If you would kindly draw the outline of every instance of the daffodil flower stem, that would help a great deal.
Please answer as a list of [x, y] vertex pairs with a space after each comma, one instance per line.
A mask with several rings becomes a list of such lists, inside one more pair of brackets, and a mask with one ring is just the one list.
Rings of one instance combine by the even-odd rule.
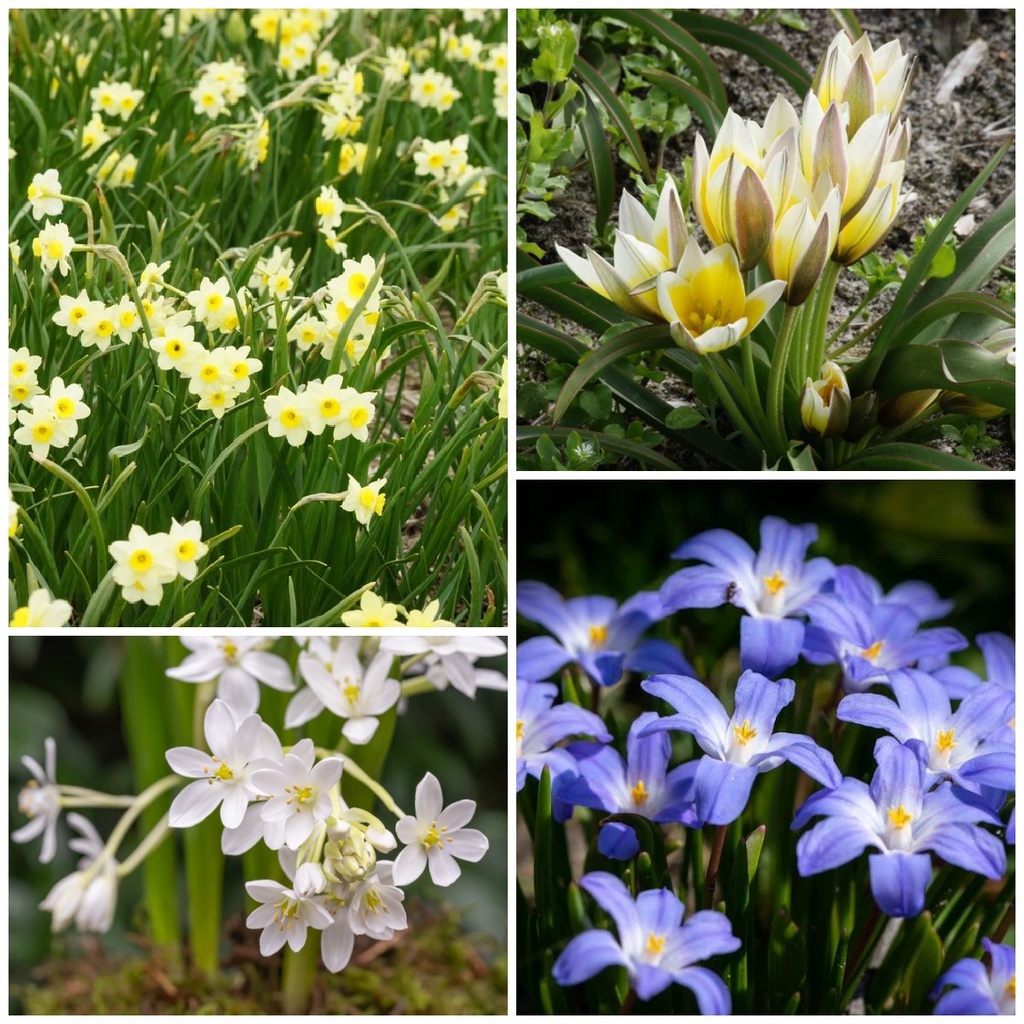
[[95, 237], [94, 232], [94, 222], [91, 207], [87, 201], [81, 197], [71, 196], [61, 194], [57, 198], [80, 207], [85, 212], [87, 237], [86, 272], [86, 280], [92, 280], [94, 257], [92, 249]]
[[767, 401], [767, 425], [771, 435], [771, 458], [782, 458], [788, 448], [787, 434], [784, 417], [784, 397], [787, 367], [796, 326], [801, 314], [800, 307], [787, 306], [776, 342], [769, 375]]

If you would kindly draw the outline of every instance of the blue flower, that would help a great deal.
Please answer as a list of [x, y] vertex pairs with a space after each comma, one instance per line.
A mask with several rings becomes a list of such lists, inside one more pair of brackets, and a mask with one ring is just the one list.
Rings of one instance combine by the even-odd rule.
[[[840, 663], [844, 673], [844, 688], [862, 692], [874, 684], [887, 682], [891, 671], [914, 666], [928, 671], [945, 665], [951, 652], [964, 649], [968, 642], [957, 630], [945, 627], [920, 630], [921, 624], [945, 607], [926, 584], [906, 584], [885, 596], [875, 579], [853, 566], [842, 566], [837, 569], [832, 589], [817, 596], [806, 608], [811, 625], [807, 627], [803, 654], [815, 664]], [[920, 599], [916, 607], [904, 602], [914, 595]]]
[[522, 581], [517, 588], [517, 609], [519, 614], [546, 627], [555, 636], [531, 638], [518, 646], [517, 653], [518, 677], [536, 680], [548, 679], [570, 661], [579, 664], [596, 685], [611, 686], [618, 682], [626, 670], [642, 672], [693, 672], [687, 661], [672, 644], [658, 639], [639, 640], [640, 634], [652, 624], [670, 614], [655, 592], [640, 592], [629, 599], [620, 607], [614, 599], [600, 595], [565, 599], [548, 585], [534, 581]]
[[877, 693], [851, 693], [839, 703], [836, 714], [839, 719], [885, 730], [902, 743], [912, 739], [922, 740], [928, 749], [928, 772], [932, 783], [946, 777], [977, 794], [984, 785], [1003, 791], [1015, 789], [1013, 745], [993, 739], [1013, 717], [1015, 698], [1011, 691], [985, 684], [970, 690], [955, 712], [951, 710], [950, 700], [942, 684], [926, 673], [915, 670], [902, 670], [892, 674], [888, 680], [896, 700]]
[[581, 877], [580, 884], [611, 917], [618, 931], [618, 940], [608, 931], [594, 929], [574, 936], [554, 964], [552, 974], [559, 985], [575, 985], [591, 978], [608, 966], [624, 966], [639, 999], [649, 1000], [676, 982], [694, 992], [701, 1014], [729, 1014], [731, 1007], [728, 990], [719, 977], [706, 968], [693, 966], [696, 962], [740, 949], [741, 941], [732, 934], [729, 919], [717, 911], [700, 911], [683, 923], [684, 906], [670, 890], [661, 889], [642, 892], [634, 901], [623, 882], [608, 872], [593, 872]]
[[[625, 759], [610, 745], [587, 742], [572, 743], [567, 749], [577, 762], [578, 775], [561, 777], [553, 797], [570, 804], [615, 813], [637, 814], [656, 822], [680, 822], [691, 825], [696, 823], [693, 806], [693, 777], [697, 767], [696, 761], [667, 771], [671, 751], [669, 737], [664, 734], [641, 736], [641, 731], [659, 718], [655, 712], [642, 713], [632, 724], [627, 737], [627, 755]], [[609, 822], [602, 827], [598, 841], [600, 851], [613, 859], [629, 859], [640, 850], [633, 828], [621, 822]]]
[[931, 994], [934, 1000], [946, 985], [953, 987], [938, 1000], [933, 1012], [937, 1015], [1015, 1015], [1015, 950], [1011, 946], [995, 943], [983, 937], [982, 944], [991, 959], [991, 968], [987, 970], [980, 960], [969, 958], [960, 960], [941, 976]]
[[761, 521], [761, 550], [757, 554], [745, 541], [727, 530], [713, 529], [695, 536], [672, 553], [674, 558], [699, 560], [707, 564], [684, 568], [668, 578], [661, 588], [661, 597], [668, 610], [717, 607], [728, 602], [738, 606], [748, 613], [741, 621], [741, 667], [775, 678], [797, 661], [803, 646], [804, 622], [794, 618], [834, 575], [834, 565], [824, 557], [805, 561], [807, 547], [817, 539], [816, 525], [793, 526], [781, 519], [768, 516]]
[[804, 734], [772, 733], [778, 713], [794, 699], [795, 683], [787, 678], [777, 682], [748, 670], [737, 681], [734, 712], [731, 718], [719, 700], [699, 680], [678, 676], [655, 676], [641, 683], [644, 690], [671, 703], [678, 713], [658, 720], [645, 728], [641, 736], [664, 730], [679, 730], [692, 734], [703, 751], [694, 778], [694, 796], [699, 823], [727, 824], [739, 817], [745, 807], [756, 776], [789, 761], [825, 786], [837, 786], [841, 778], [832, 756]]
[[517, 766], [517, 791], [523, 788], [527, 774], [539, 778], [544, 768], [549, 767], [553, 779], [563, 772], [576, 773], [576, 760], [563, 748], [556, 748], [555, 744], [571, 736], [592, 735], [603, 741], [609, 741], [611, 736], [598, 716], [573, 704], [552, 706], [559, 689], [553, 684], [518, 680], [516, 689], [517, 703], [516, 738]]
[[[977, 635], [976, 644], [983, 654], [988, 682], [1013, 692], [1015, 688], [1015, 645], [1013, 639], [1003, 634], [994, 632]], [[946, 666], [934, 672], [935, 677], [944, 685], [950, 697], [956, 699], [965, 696], [967, 692], [984, 683], [977, 674], [962, 666]]]
[[824, 817], [797, 842], [797, 866], [801, 877], [827, 871], [853, 860], [869, 847], [877, 851], [868, 857], [871, 889], [879, 909], [894, 917], [915, 917], [924, 909], [926, 888], [932, 874], [930, 850], [948, 862], [993, 879], [1001, 878], [1006, 866], [1005, 851], [998, 839], [978, 826], [978, 821], [999, 825], [999, 819], [970, 794], [946, 784], [929, 791], [927, 745], [916, 739], [902, 745], [889, 736], [878, 739], [875, 748], [877, 768], [870, 785], [848, 776], [833, 790], [814, 793], [798, 810], [792, 828], [801, 828], [815, 815]]

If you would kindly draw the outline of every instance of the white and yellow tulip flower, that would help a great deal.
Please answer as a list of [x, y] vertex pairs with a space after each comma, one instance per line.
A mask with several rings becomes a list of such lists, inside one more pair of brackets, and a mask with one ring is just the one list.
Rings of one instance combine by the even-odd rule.
[[678, 269], [662, 273], [657, 280], [657, 296], [662, 315], [670, 324], [673, 339], [680, 345], [701, 354], [719, 351], [734, 345], [751, 332], [780, 297], [787, 283], [780, 280], [769, 281], [747, 296], [736, 252], [730, 244], [720, 245], [705, 255], [692, 238], [687, 245]]
[[822, 380], [807, 379], [800, 406], [801, 421], [806, 429], [817, 433], [824, 437], [838, 436], [846, 430], [850, 418], [851, 398], [847, 381], [841, 368], [835, 362], [827, 361], [821, 366]]
[[782, 299], [790, 306], [800, 305], [807, 299], [834, 250], [839, 232], [841, 197], [838, 187], [828, 189], [829, 179], [825, 175], [819, 182], [818, 188], [811, 192], [801, 177], [797, 179], [798, 185], [807, 192], [797, 201], [800, 190], [796, 188], [790, 195], [790, 204], [777, 223], [766, 255], [768, 266], [773, 278], [787, 282]]
[[905, 163], [901, 160], [883, 164], [879, 178], [865, 204], [840, 230], [834, 257], [841, 264], [848, 265], [856, 262], [876, 248], [885, 239], [906, 199], [900, 195]]

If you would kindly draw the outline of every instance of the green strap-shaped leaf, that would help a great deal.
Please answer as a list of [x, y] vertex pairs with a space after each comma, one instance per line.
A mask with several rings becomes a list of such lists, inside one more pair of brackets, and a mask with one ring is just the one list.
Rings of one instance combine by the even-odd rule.
[[844, 463], [841, 468], [847, 470], [884, 470], [915, 471], [928, 470], [987, 472], [987, 468], [971, 461], [933, 448], [907, 443], [884, 443], [871, 448]]
[[584, 97], [582, 115], [578, 122], [594, 184], [596, 201], [596, 228], [599, 235], [603, 233], [610, 217], [614, 202], [615, 176], [611, 153], [606, 135], [595, 105], [588, 97]]
[[701, 92], [681, 78], [668, 72], [655, 69], [644, 70], [644, 75], [653, 83], [659, 85], [676, 96], [690, 107], [700, 118], [712, 136], [717, 135], [725, 115]]
[[1015, 369], [1006, 362], [1005, 356], [994, 353], [974, 343], [950, 339], [945, 339], [933, 345], [902, 346], [891, 350], [881, 365], [876, 381], [876, 388], [883, 398], [918, 390], [947, 389], [964, 393], [1007, 410], [1013, 409], [1015, 400]]
[[913, 262], [894, 300], [885, 322], [867, 358], [852, 370], [848, 376], [852, 391], [859, 393], [872, 387], [884, 358], [893, 344], [895, 334], [906, 313], [916, 289], [922, 284], [933, 259], [956, 222], [993, 172], [1011, 144], [1010, 139], [999, 150], [943, 217], [925, 242], [920, 252]]
[[630, 330], [605, 343], [586, 355], [567, 379], [558, 398], [552, 416], [553, 423], [557, 423], [583, 388], [606, 368], [632, 355], [647, 351], [671, 347], [674, 343], [666, 327], [662, 325], [653, 325]]
[[685, 28], [665, 16], [649, 10], [620, 10], [615, 13], [616, 18], [644, 31], [668, 46], [695, 75], [704, 94], [723, 117], [729, 105], [725, 89], [714, 62], [698, 40]]
[[625, 107], [598, 72], [578, 54], [572, 72], [580, 81], [605, 107], [610, 117], [621, 131], [626, 142], [632, 151], [647, 182], [654, 182], [654, 174], [648, 160], [639, 136]]
[[548, 437], [564, 442], [575, 432], [585, 440], [590, 439], [607, 451], [636, 460], [656, 469], [675, 470], [681, 469], [675, 462], [643, 445], [617, 435], [585, 430], [580, 428], [562, 428], [558, 427], [544, 428], [520, 427], [516, 435], [520, 442], [529, 441], [535, 442], [539, 437]]
[[[904, 322], [899, 328], [894, 339], [894, 345], [914, 344], [933, 340], [942, 335], [926, 329], [944, 320], [948, 322], [958, 316], [972, 314], [1013, 324], [1015, 319], [1012, 307], [995, 297], [986, 293], [967, 291], [957, 291], [933, 300]], [[941, 323], [937, 329], [941, 331]]]
[[712, 16], [689, 11], [675, 13], [672, 19], [687, 29], [702, 44], [720, 46], [751, 57], [760, 64], [774, 72], [802, 97], [811, 89], [812, 76], [783, 47], [765, 38], [757, 32], [744, 26]]

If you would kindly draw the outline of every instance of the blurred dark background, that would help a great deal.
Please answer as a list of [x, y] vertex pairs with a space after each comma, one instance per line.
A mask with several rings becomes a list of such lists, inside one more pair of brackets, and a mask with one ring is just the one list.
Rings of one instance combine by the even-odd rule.
[[[428, 769], [440, 779], [446, 804], [462, 798], [474, 798], [479, 806], [471, 825], [485, 831], [491, 848], [480, 863], [466, 866], [461, 879], [449, 889], [436, 889], [425, 874], [410, 890], [427, 901], [457, 906], [467, 931], [491, 934], [499, 949], [506, 948], [507, 906], [507, 694], [480, 689], [472, 701], [451, 688], [412, 699], [411, 714], [400, 716], [383, 782], [409, 814], [413, 811], [415, 785]], [[10, 697], [9, 826], [12, 831], [27, 821], [17, 810], [17, 794], [30, 776], [19, 760], [25, 753], [44, 763], [43, 740], [52, 735], [57, 742], [57, 781], [116, 794], [135, 793], [118, 704], [118, 676], [125, 649], [123, 639], [66, 635], [50, 637], [15, 637], [10, 640]], [[58, 854], [49, 865], [38, 864], [41, 838], [25, 845], [10, 843], [10, 968], [12, 985], [28, 980], [30, 968], [50, 956], [74, 956], [80, 947], [73, 926], [59, 936], [50, 936], [50, 915], [37, 907], [54, 883], [76, 868], [78, 857], [66, 848], [72, 833], [62, 820], [58, 830]], [[136, 871], [121, 884], [114, 927], [101, 940], [104, 949], [116, 953], [138, 951], [129, 934], [145, 927], [140, 917], [141, 872]], [[224, 918], [243, 911], [245, 897], [240, 858], [229, 858], [224, 891]], [[121, 812], [85, 811], [105, 840]], [[175, 640], [153, 640], [163, 648], [166, 664], [177, 664], [186, 652]], [[261, 686], [261, 708], [287, 696]], [[295, 644], [281, 639], [271, 649], [294, 659]], [[477, 662], [505, 672], [505, 658]], [[394, 829], [393, 816], [383, 811], [384, 823]], [[125, 843], [120, 860], [134, 845], [134, 837]]]
[[[760, 519], [774, 514], [794, 523], [816, 523], [820, 537], [809, 553], [854, 565], [875, 576], [886, 590], [907, 579], [923, 579], [957, 604], [947, 621], [972, 639], [976, 633], [995, 630], [1014, 634], [1014, 484], [1003, 480], [784, 480], [522, 480], [518, 484], [518, 580], [537, 579], [549, 583], [564, 595], [605, 594], [623, 600], [640, 589], [656, 588], [672, 571], [684, 565], [669, 556], [685, 539], [714, 526], [734, 531], [758, 551]], [[726, 621], [729, 632], [723, 643], [736, 643], [738, 611], [685, 613], [710, 626]], [[519, 640], [545, 630], [519, 620]]]

